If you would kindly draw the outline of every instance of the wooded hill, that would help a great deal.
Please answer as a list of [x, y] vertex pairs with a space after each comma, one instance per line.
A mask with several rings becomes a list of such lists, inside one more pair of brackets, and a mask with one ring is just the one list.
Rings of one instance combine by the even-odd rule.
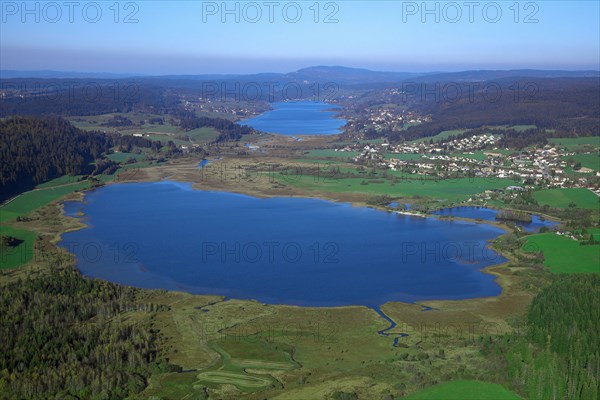
[[36, 118], [30, 117], [11, 117], [0, 122], [0, 201], [20, 192], [28, 190], [40, 183], [64, 175], [76, 175], [90, 173], [95, 167], [90, 164], [111, 148], [111, 141], [109, 137], [99, 132], [83, 132], [61, 118], [53, 117]]
[[560, 399], [598, 399], [600, 395], [600, 333], [598, 329], [598, 311], [600, 307], [600, 277], [595, 274], [561, 275], [554, 276], [553, 283], [541, 291], [534, 299], [529, 308], [526, 327], [522, 330], [495, 340], [484, 341], [484, 351], [494, 357], [499, 357], [508, 368], [509, 378], [513, 388], [531, 400]]
[[120, 317], [126, 312], [150, 313], [164, 309], [166, 305], [150, 304], [138, 304], [135, 299], [139, 289], [122, 286], [99, 280], [85, 279], [74, 268], [55, 265], [52, 269], [0, 286], [0, 397], [10, 393], [10, 398], [29, 399], [121, 399], [137, 393], [146, 387], [148, 377], [155, 372], [177, 371], [181, 369], [169, 364], [159, 354], [158, 332], [146, 322], [136, 324], [124, 322]]
[[488, 82], [467, 82], [476, 89], [471, 97], [465, 83], [452, 83], [462, 88], [462, 93], [454, 101], [454, 93], [449, 89], [445, 93], [443, 87], [449, 82], [438, 82], [438, 90], [434, 83], [424, 83], [415, 87], [412, 93], [399, 96], [398, 101], [403, 100], [422, 115], [431, 115], [431, 121], [411, 127], [404, 131], [388, 132], [384, 131], [378, 134], [388, 137], [392, 141], [412, 140], [435, 135], [443, 131], [458, 129], [472, 129], [484, 126], [511, 125], [535, 125], [541, 129], [554, 129], [553, 137], [570, 137], [599, 135], [600, 129], [600, 80], [596, 78], [573, 78], [537, 79], [506, 79]]

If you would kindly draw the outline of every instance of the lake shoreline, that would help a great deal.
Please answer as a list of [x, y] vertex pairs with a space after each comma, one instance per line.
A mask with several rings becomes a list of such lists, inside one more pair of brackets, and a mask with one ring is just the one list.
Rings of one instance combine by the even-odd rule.
[[[344, 204], [358, 208], [367, 208], [391, 213], [402, 214], [385, 207], [369, 205], [363, 202], [349, 201], [327, 198], [323, 196], [280, 196], [268, 194], [258, 195], [242, 191], [236, 191], [200, 188], [193, 183], [176, 181], [180, 183], [188, 183], [193, 191], [200, 191], [242, 195], [254, 198], [285, 198], [296, 199], [301, 198], [319, 200], [340, 204]], [[434, 303], [433, 308], [441, 302], [464, 302], [497, 298], [503, 295], [506, 290], [500, 279], [501, 275], [496, 272], [497, 268], [509, 265], [511, 258], [499, 253], [501, 257], [507, 258], [504, 262], [487, 266], [479, 269], [480, 272], [494, 276], [494, 281], [501, 290], [497, 295], [476, 297], [461, 299], [425, 299], [412, 302], [394, 301], [381, 303], [378, 307], [383, 307], [388, 304], [394, 303], [415, 305], [420, 304], [427, 306]], [[194, 296], [216, 296], [221, 297], [225, 300], [235, 300], [256, 302], [262, 304], [281, 307], [314, 308], [322, 309], [346, 307], [354, 308], [359, 307], [374, 308], [363, 304], [354, 304], [334, 306], [328, 306], [300, 305], [280, 303], [265, 303], [255, 299], [239, 299], [235, 297], [223, 296], [217, 294], [193, 293], [180, 290], [141, 288], [145, 290], [166, 290], [170, 292], [179, 292]], [[434, 214], [409, 215], [412, 217], [451, 221], [455, 220], [469, 223], [486, 225], [501, 229], [503, 233], [494, 238], [487, 241], [486, 248], [491, 249], [491, 242], [501, 236], [512, 231], [510, 227], [500, 222], [477, 220], [459, 217], [443, 218]], [[72, 218], [78, 221], [76, 227], [62, 233], [54, 240], [57, 245], [64, 233], [72, 232], [89, 227], [82, 219], [85, 214], [76, 217], [72, 217], [65, 214], [63, 203], [67, 201], [84, 201], [87, 194], [96, 190], [96, 188], [76, 193], [61, 201], [61, 210], [63, 218]], [[119, 182], [115, 181], [105, 185], [143, 183], [132, 181]], [[165, 182], [161, 181], [142, 181], [146, 183], [153, 183]]]
[[[416, 342], [423, 335], [414, 328], [439, 326], [452, 328], [460, 324], [471, 326], [476, 321], [482, 326], [495, 326], [507, 332], [511, 328], [505, 321], [513, 316], [520, 315], [525, 311], [533, 296], [532, 292], [522, 289], [523, 277], [514, 273], [515, 268], [508, 268], [512, 258], [510, 254], [502, 254], [510, 261], [484, 268], [479, 271], [493, 276], [501, 291], [498, 295], [490, 297], [479, 297], [457, 300], [430, 300], [414, 302], [388, 302], [381, 305], [380, 309], [400, 327], [389, 331], [390, 335], [400, 329], [410, 335], [400, 339], [400, 345]], [[373, 332], [387, 328], [388, 324], [377, 313], [373, 308], [363, 305], [325, 306], [317, 307], [313, 306], [279, 305], [268, 304], [255, 300], [228, 299], [224, 296], [192, 294], [181, 290], [147, 289], [138, 289], [151, 298], [178, 298], [177, 302], [197, 304], [208, 300], [219, 303], [232, 301], [245, 307], [265, 307], [279, 313], [314, 313], [329, 312], [342, 313], [349, 312], [364, 315], [365, 323], [375, 324]], [[92, 189], [74, 193], [45, 207], [41, 214], [50, 212], [56, 228], [49, 231], [53, 237], [52, 251], [57, 251], [65, 257], [61, 267], [74, 268], [87, 279], [93, 279], [82, 274], [77, 267], [74, 255], [56, 244], [64, 232], [86, 228], [85, 222], [74, 223], [75, 218], [64, 215], [63, 201], [81, 201]], [[10, 279], [14, 279], [40, 267], [36, 262], [5, 274]], [[365, 207], [364, 203], [344, 201], [354, 206]], [[423, 312], [424, 305], [436, 309], [429, 312]], [[28, 229], [36, 230], [40, 225], [34, 222]], [[510, 228], [496, 224], [491, 224], [502, 228], [506, 232], [511, 232]], [[338, 199], [324, 199], [329, 201], [342, 202]], [[124, 182], [111, 182], [110, 184]]]

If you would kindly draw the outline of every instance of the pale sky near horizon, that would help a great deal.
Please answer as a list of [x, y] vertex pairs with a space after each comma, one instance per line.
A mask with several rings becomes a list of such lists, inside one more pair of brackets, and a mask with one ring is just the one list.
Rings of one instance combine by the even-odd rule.
[[454, 2], [366, 1], [203, 1], [59, 1], [53, 2], [1, 1], [0, 69], [165, 74], [286, 72], [312, 65], [340, 65], [390, 71], [450, 71], [474, 69], [600, 69], [600, 1], [458, 1]]

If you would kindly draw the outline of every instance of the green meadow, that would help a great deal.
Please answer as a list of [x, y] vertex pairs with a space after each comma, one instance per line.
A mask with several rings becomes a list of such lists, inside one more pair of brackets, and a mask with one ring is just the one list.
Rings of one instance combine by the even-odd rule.
[[[13, 220], [20, 216], [24, 216], [36, 209], [42, 207], [71, 193], [88, 188], [92, 185], [88, 180], [69, 184], [75, 177], [61, 177], [38, 186], [43, 188], [33, 190], [22, 194], [13, 199], [11, 202], [0, 207], [0, 223]], [[31, 261], [36, 234], [32, 232], [7, 226], [0, 226], [0, 234], [17, 238], [24, 241], [15, 248], [0, 248], [0, 269], [13, 268], [24, 264]]]
[[12, 268], [22, 265], [30, 261], [33, 256], [33, 248], [36, 237], [36, 233], [30, 231], [4, 226], [0, 226], [0, 235], [13, 237], [24, 241], [14, 248], [8, 248], [0, 245], [0, 270]]
[[[75, 126], [83, 130], [115, 131], [118, 130], [122, 135], [144, 134], [146, 138], [155, 141], [159, 141], [165, 145], [170, 139], [177, 145], [185, 145], [190, 144], [188, 140], [177, 139], [175, 136], [187, 136], [192, 142], [201, 144], [210, 142], [217, 138], [219, 133], [215, 128], [205, 127], [196, 129], [186, 132], [182, 131], [178, 126], [172, 125], [167, 121], [162, 124], [151, 124], [147, 122], [143, 125], [140, 125], [141, 120], [147, 121], [153, 118], [161, 117], [158, 115], [143, 113], [111, 113], [95, 116], [83, 116], [70, 118], [70, 122]], [[126, 117], [134, 123], [138, 125], [117, 127], [111, 127], [102, 125], [108, 122], [117, 115]], [[109, 157], [115, 161], [121, 161], [117, 156]]]
[[353, 141], [339, 141], [333, 142], [337, 145], [342, 145], [363, 144], [380, 144], [385, 142], [385, 140], [381, 138], [377, 139], [365, 139]]
[[352, 178], [345, 178], [337, 179], [324, 176], [294, 175], [290, 176], [277, 175], [276, 179], [282, 184], [293, 186], [300, 189], [315, 191], [335, 193], [340, 192], [350, 192], [377, 195], [387, 194], [393, 197], [403, 197], [422, 196], [453, 201], [466, 201], [470, 196], [487, 190], [505, 188], [515, 183], [511, 180], [505, 179], [487, 180], [483, 178], [462, 178], [443, 180], [415, 179], [401, 177], [395, 184], [392, 180], [386, 179]]
[[539, 205], [547, 205], [554, 208], [567, 208], [572, 202], [579, 208], [598, 210], [600, 206], [600, 200], [598, 196], [588, 189], [582, 188], [555, 188], [553, 189], [547, 189], [534, 192], [533, 195]]
[[60, 186], [34, 190], [22, 194], [13, 199], [10, 203], [0, 207], [0, 222], [16, 219], [19, 216], [23, 216], [34, 210], [71, 193], [89, 188], [91, 184], [88, 180]]
[[125, 152], [117, 152], [109, 154], [106, 158], [107, 158], [112, 161], [117, 162], [124, 162], [130, 159], [141, 160], [145, 158], [145, 154], [123, 153]]
[[455, 135], [459, 135], [465, 132], [467, 130], [465, 129], [459, 129], [455, 130], [451, 130], [443, 131], [434, 136], [421, 138], [411, 141], [408, 143], [416, 144], [426, 142], [430, 142], [428, 141], [432, 140], [435, 142], [440, 141], [446, 139], [451, 136]]
[[398, 153], [400, 154], [392, 153], [388, 153], [384, 155], [385, 160], [386, 159], [398, 159], [402, 161], [416, 161], [421, 160], [423, 156], [422, 154], [412, 153]]
[[577, 163], [577, 162], [581, 163], [581, 167], [589, 168], [596, 171], [600, 171], [600, 154], [596, 153], [590, 153], [586, 154], [578, 154], [571, 156], [563, 156], [561, 160], [568, 161], [572, 160]]
[[545, 260], [544, 263], [553, 273], [596, 273], [600, 274], [600, 245], [580, 245], [578, 241], [552, 233], [536, 234], [528, 237], [522, 248], [525, 252], [543, 252]]
[[160, 115], [147, 113], [130, 112], [128, 113], [112, 113], [89, 116], [74, 116], [69, 118], [70, 122], [79, 129], [85, 130], [114, 131], [118, 130], [125, 134], [150, 132], [173, 133], [177, 132], [177, 127], [170, 124], [166, 121], [162, 124], [151, 124], [147, 122], [140, 127], [136, 126], [124, 126], [120, 127], [108, 126], [104, 125], [116, 116], [122, 116], [127, 118], [135, 124], [139, 124], [143, 121], [148, 121], [149, 119], [162, 117]]
[[513, 129], [518, 132], [522, 132], [530, 129], [534, 129], [538, 127], [535, 125], [515, 125], [508, 128]]
[[219, 132], [215, 129], [210, 127], [204, 127], [192, 130], [182, 133], [189, 137], [193, 142], [198, 143], [206, 143], [210, 142], [214, 140], [219, 136]]
[[[420, 138], [409, 142], [410, 143], [415, 144], [432, 141], [436, 142], [444, 140], [451, 136], [456, 136], [461, 134], [467, 131], [467, 129], [455, 129], [453, 130], [449, 130], [443, 131], [433, 136]], [[490, 126], [487, 128], [494, 129], [513, 129], [519, 132], [525, 131], [529, 129], [535, 129], [537, 125], [516, 125], [512, 126]]]
[[40, 184], [35, 187], [35, 189], [44, 189], [52, 187], [60, 186], [80, 182], [83, 177], [82, 175], [74, 176], [65, 175], [54, 179]]
[[433, 386], [403, 398], [405, 400], [518, 400], [522, 398], [500, 385], [496, 384], [470, 380], [457, 380]]
[[594, 136], [592, 137], [568, 138], [549, 138], [548, 141], [553, 144], [562, 147], [566, 148], [568, 150], [576, 150], [587, 146], [590, 147], [590, 146], [598, 148], [600, 147], [600, 136]]
[[330, 158], [341, 159], [346, 159], [355, 157], [360, 153], [357, 151], [346, 151], [342, 152], [340, 151], [336, 151], [333, 149], [314, 149], [316, 150], [311, 150], [306, 153], [305, 157], [326, 159]]

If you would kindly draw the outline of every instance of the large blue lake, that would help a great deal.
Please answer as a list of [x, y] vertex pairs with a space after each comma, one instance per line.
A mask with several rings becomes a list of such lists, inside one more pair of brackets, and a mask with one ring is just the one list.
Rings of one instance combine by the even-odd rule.
[[72, 216], [83, 210], [88, 228], [64, 234], [60, 245], [76, 254], [78, 266], [84, 275], [139, 287], [178, 290], [199, 294], [213, 294], [242, 299], [255, 299], [265, 303], [316, 306], [365, 305], [375, 307], [389, 301], [415, 301], [431, 299], [460, 299], [498, 295], [501, 290], [492, 276], [481, 272], [481, 268], [506, 261], [501, 256], [486, 248], [486, 241], [500, 235], [503, 231], [490, 225], [407, 216], [316, 199], [290, 198], [261, 199], [237, 194], [193, 190], [190, 184], [174, 182], [113, 184], [90, 192], [83, 202], [65, 202], [65, 212]]
[[272, 103], [273, 110], [264, 113], [254, 118], [240, 121], [240, 124], [247, 125], [264, 132], [286, 135], [324, 135], [337, 134], [342, 133], [340, 129], [348, 122], [342, 119], [335, 118], [337, 112], [331, 110], [340, 108], [339, 106], [318, 102], [306, 102], [280, 102]]

